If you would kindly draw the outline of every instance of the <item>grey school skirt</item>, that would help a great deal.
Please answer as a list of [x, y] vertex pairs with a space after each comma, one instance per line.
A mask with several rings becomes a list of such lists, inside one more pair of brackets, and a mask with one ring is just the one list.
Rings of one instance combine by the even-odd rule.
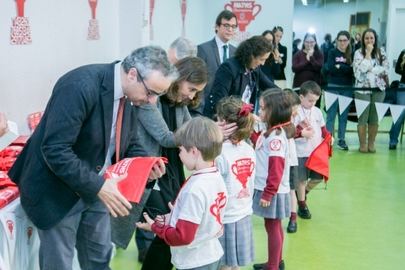
[[224, 224], [224, 233], [219, 239], [224, 251], [224, 254], [220, 261], [220, 265], [233, 266], [245, 266], [253, 262], [254, 258], [253, 231], [252, 224], [252, 220], [251, 214], [233, 223]]
[[283, 219], [289, 217], [291, 213], [290, 204], [290, 193], [284, 193], [282, 194], [278, 193], [273, 196], [270, 206], [266, 207], [260, 206], [260, 200], [263, 192], [255, 189], [253, 197], [253, 210], [254, 214], [265, 218], [276, 219]]

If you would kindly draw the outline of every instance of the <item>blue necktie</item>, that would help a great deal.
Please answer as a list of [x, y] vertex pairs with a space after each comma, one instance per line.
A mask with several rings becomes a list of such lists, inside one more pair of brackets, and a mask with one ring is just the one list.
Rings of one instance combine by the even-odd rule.
[[222, 62], [225, 62], [228, 57], [227, 58], [227, 53], [228, 45], [223, 45], [223, 57]]

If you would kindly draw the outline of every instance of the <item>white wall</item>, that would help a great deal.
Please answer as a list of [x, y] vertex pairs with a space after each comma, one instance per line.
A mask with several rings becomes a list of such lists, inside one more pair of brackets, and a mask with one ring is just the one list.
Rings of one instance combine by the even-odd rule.
[[[388, 12], [387, 33], [387, 52], [388, 58], [390, 62], [390, 80], [399, 80], [400, 76], [395, 73], [395, 68], [392, 62], [397, 59], [401, 51], [401, 50], [405, 49], [405, 37], [403, 27], [405, 20], [404, 12], [405, 8], [405, 0], [389, 0]], [[401, 19], [396, 17], [398, 10], [402, 10], [402, 14]]]
[[78, 0], [61, 1], [39, 0], [25, 0], [25, 16], [29, 18], [32, 36], [32, 45], [11, 45], [9, 40], [11, 21], [16, 15], [15, 1], [0, 1], [0, 51], [1, 55], [0, 68], [0, 110], [6, 113], [8, 118], [18, 121], [21, 133], [28, 134], [28, 129], [25, 119], [29, 113], [43, 110], [50, 95], [53, 86], [58, 78], [68, 70], [83, 64], [110, 61], [116, 59], [118, 55], [118, 1], [99, 1], [97, 9], [97, 16], [100, 25], [101, 39], [97, 41], [87, 41], [87, 35], [88, 21], [91, 15], [88, 1]]
[[345, 30], [349, 31], [350, 21], [350, 15], [355, 14], [358, 12], [371, 12], [370, 19], [370, 27], [374, 28], [379, 34], [381, 31], [381, 22], [386, 21], [386, 7], [386, 0], [352, 0], [348, 3], [336, 2], [330, 2], [320, 6], [304, 6], [300, 4], [295, 6], [294, 15], [293, 28], [296, 34], [296, 38], [303, 38], [310, 27], [316, 28], [316, 34], [319, 44], [323, 43], [323, 38], [326, 33], [330, 33], [333, 39], [340, 30]]
[[[21, 134], [28, 134], [26, 117], [29, 113], [40, 111], [44, 109], [56, 80], [63, 74], [71, 69], [84, 64], [103, 62], [108, 62], [125, 57], [129, 52], [142, 45], [155, 44], [167, 48], [172, 41], [181, 35], [181, 13], [179, 0], [156, 0], [153, 21], [154, 39], [149, 42], [149, 0], [141, 0], [98, 1], [97, 16], [100, 26], [101, 39], [97, 41], [90, 41], [86, 40], [88, 23], [91, 14], [88, 1], [82, 0], [57, 1], [45, 0], [25, 0], [25, 16], [30, 19], [33, 43], [29, 45], [10, 45], [9, 39], [11, 19], [16, 16], [16, 10], [15, 1], [9, 1], [0, 1], [0, 50], [1, 54], [0, 69], [0, 111], [5, 112], [8, 118], [18, 122]], [[229, 1], [219, 0], [188, 0], [186, 22], [186, 36], [197, 44], [213, 38], [214, 32], [215, 18]], [[289, 54], [291, 54], [291, 46], [293, 1], [275, 0], [257, 0], [256, 3], [262, 5], [262, 11], [255, 20], [246, 28], [250, 35], [261, 34], [265, 29], [269, 29], [276, 25], [284, 26], [285, 32], [282, 43], [288, 47]], [[287, 73], [292, 69], [288, 63]]]

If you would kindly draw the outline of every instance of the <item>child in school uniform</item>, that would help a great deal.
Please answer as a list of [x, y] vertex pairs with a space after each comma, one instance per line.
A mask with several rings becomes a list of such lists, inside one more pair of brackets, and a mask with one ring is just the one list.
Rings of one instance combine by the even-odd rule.
[[137, 223], [138, 228], [151, 230], [164, 240], [170, 247], [172, 256], [171, 263], [179, 270], [185, 269], [202, 270], [216, 270], [219, 266], [219, 261], [223, 254], [223, 250], [218, 239], [223, 233], [223, 219], [227, 198], [227, 191], [223, 180], [217, 168], [213, 164], [215, 159], [221, 152], [223, 136], [217, 125], [210, 119], [203, 117], [197, 117], [184, 124], [175, 134], [175, 140], [180, 149], [180, 158], [188, 170], [193, 171], [192, 175], [186, 180], [175, 201], [171, 213], [164, 216], [158, 216], [154, 221], [144, 212], [145, 223]]
[[264, 218], [265, 227], [268, 237], [268, 262], [263, 265], [258, 264], [253, 267], [259, 269], [273, 270], [284, 269], [284, 262], [282, 259], [282, 250], [284, 237], [281, 221], [285, 218], [290, 216], [290, 198], [289, 173], [290, 169], [289, 162], [289, 147], [288, 138], [293, 136], [294, 129], [291, 123], [291, 117], [292, 111], [290, 102], [286, 92], [278, 89], [265, 90], [261, 96], [259, 101], [260, 109], [259, 114], [261, 119], [266, 125], [266, 129], [260, 136], [256, 144], [256, 157], [257, 161], [255, 183], [255, 189], [253, 199], [253, 213]]
[[[290, 167], [290, 201], [291, 213], [288, 224], [287, 229], [287, 233], [293, 233], [297, 232], [297, 204], [296, 187], [298, 180], [298, 159], [297, 155], [295, 142], [294, 138], [289, 138]], [[287, 93], [291, 103], [292, 109], [292, 120], [298, 113], [298, 109], [300, 105], [300, 99], [297, 93], [290, 89], [284, 89]]]
[[299, 95], [301, 102], [298, 113], [294, 118], [294, 123], [297, 129], [297, 134], [295, 139], [298, 159], [298, 181], [297, 186], [298, 212], [298, 216], [304, 219], [309, 219], [312, 217], [306, 202], [306, 194], [322, 181], [323, 177], [319, 174], [306, 168], [305, 163], [312, 152], [322, 141], [325, 136], [329, 133], [326, 128], [324, 119], [321, 110], [314, 105], [318, 100], [321, 94], [321, 90], [318, 84], [313, 81], [307, 81], [302, 84], [299, 91]]
[[228, 200], [223, 221], [225, 227], [223, 236], [219, 239], [224, 250], [224, 255], [221, 261], [221, 270], [237, 270], [241, 266], [245, 266], [251, 263], [254, 258], [253, 233], [251, 216], [252, 214], [252, 202], [256, 161], [254, 149], [244, 140], [250, 137], [255, 120], [253, 114], [251, 113], [253, 106], [242, 102], [241, 98], [231, 97], [227, 97], [220, 100], [216, 109], [218, 121], [227, 124], [236, 123], [237, 129], [223, 144], [221, 155], [217, 158], [215, 162], [225, 182], [228, 193]]

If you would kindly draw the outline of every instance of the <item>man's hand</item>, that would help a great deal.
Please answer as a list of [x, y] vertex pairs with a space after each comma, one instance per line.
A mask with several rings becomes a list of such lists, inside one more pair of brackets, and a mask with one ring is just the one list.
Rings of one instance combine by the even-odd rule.
[[224, 140], [228, 139], [237, 129], [237, 127], [236, 123], [229, 123], [229, 124], [224, 121], [218, 121], [216, 123], [222, 132], [224, 137]]
[[131, 209], [132, 207], [128, 200], [119, 192], [117, 184], [125, 178], [127, 177], [127, 174], [114, 178], [107, 179], [100, 190], [98, 196], [105, 205], [113, 217], [121, 216], [125, 216], [129, 215], [128, 209]]
[[4, 135], [8, 130], [7, 120], [5, 116], [5, 114], [0, 112], [0, 137]]
[[166, 173], [165, 169], [165, 165], [163, 161], [160, 159], [153, 167], [150, 174], [148, 178], [151, 180], [153, 180], [157, 179], [161, 177]]

